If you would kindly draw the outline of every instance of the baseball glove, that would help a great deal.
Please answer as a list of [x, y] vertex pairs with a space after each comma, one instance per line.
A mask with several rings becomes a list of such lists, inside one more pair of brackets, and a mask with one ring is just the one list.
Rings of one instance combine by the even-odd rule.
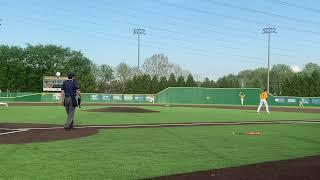
[[78, 97], [77, 101], [78, 103], [78, 107], [81, 108], [81, 97]]

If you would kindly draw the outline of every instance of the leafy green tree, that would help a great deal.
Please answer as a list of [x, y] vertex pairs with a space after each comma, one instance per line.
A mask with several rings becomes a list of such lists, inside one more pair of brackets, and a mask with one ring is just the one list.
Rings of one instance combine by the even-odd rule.
[[189, 74], [186, 81], [186, 87], [197, 87], [197, 85], [192, 75], [193, 74]]
[[126, 82], [126, 86], [125, 93], [130, 94], [137, 93], [139, 91], [138, 86], [139, 80], [138, 76], [135, 75], [134, 77]]
[[292, 96], [296, 96], [305, 97], [309, 96], [313, 94], [311, 86], [311, 78], [312, 77], [308, 76], [302, 72], [298, 73], [297, 72], [294, 76], [289, 79], [289, 78], [284, 81], [284, 85], [282, 89], [284, 95]]
[[254, 70], [253, 71], [253, 78], [248, 82], [249, 86], [247, 87], [259, 88], [266, 89], [267, 87], [267, 68], [258, 68]]
[[207, 88], [211, 87], [211, 82], [209, 78], [207, 76], [201, 85], [201, 87], [206, 87]]
[[159, 91], [161, 91], [167, 88], [168, 86], [168, 82], [166, 77], [161, 77], [160, 79], [158, 89], [159, 87]]
[[252, 84], [251, 86], [250, 82], [254, 77], [255, 76], [253, 70], [242, 70], [244, 71], [240, 71], [238, 74], [239, 79], [241, 83], [241, 87], [243, 84], [243, 87], [252, 87]]
[[311, 76], [314, 71], [320, 71], [320, 66], [317, 64], [313, 63], [309, 63], [307, 64], [306, 64], [302, 72], [307, 75], [310, 76]]
[[66, 75], [70, 72], [74, 72], [76, 74], [78, 82], [82, 91], [87, 92], [93, 92], [96, 88], [95, 77], [93, 73], [94, 71], [94, 65], [91, 60], [87, 58], [79, 51], [74, 51], [68, 48], [64, 48], [60, 46], [52, 45], [37, 45], [35, 46], [28, 44], [26, 48], [24, 48], [24, 56], [23, 60], [24, 66], [27, 70], [28, 78], [27, 77], [28, 88], [26, 88], [30, 91], [42, 91], [42, 80], [43, 76], [48, 75], [54, 75], [58, 71], [62, 73], [62, 75]]
[[185, 87], [186, 85], [186, 84], [185, 80], [183, 76], [179, 76], [179, 77], [177, 81], [177, 87]]
[[292, 90], [293, 86], [292, 88], [292, 82], [291, 82], [293, 78], [292, 76], [291, 79], [288, 78], [284, 80], [282, 87], [281, 85], [281, 90], [282, 94], [288, 95], [289, 96], [293, 94]]
[[158, 88], [159, 84], [158, 78], [155, 74], [152, 78], [151, 83], [151, 88], [150, 92], [151, 94], [155, 94], [159, 92], [159, 86]]
[[19, 47], [13, 46], [6, 46], [2, 45], [0, 48], [0, 89], [2, 89], [2, 91], [10, 90], [11, 91], [24, 91], [29, 90], [30, 87], [28, 83], [29, 80], [28, 75], [28, 70], [25, 66], [23, 61], [25, 56], [23, 49]]
[[217, 83], [219, 87], [224, 88], [237, 88], [241, 87], [241, 84], [239, 79], [238, 76], [231, 74], [228, 75], [223, 77], [219, 79], [218, 79]]
[[216, 82], [212, 80], [210, 82], [210, 87], [213, 88], [217, 88], [218, 86]]
[[174, 73], [171, 73], [169, 77], [168, 84], [169, 87], [176, 87], [177, 86], [176, 75], [175, 77]]
[[310, 94], [311, 97], [320, 97], [320, 70], [315, 70], [314, 72], [313, 70], [312, 76], [311, 74], [309, 85], [310, 83], [310, 88], [309, 88], [311, 93]]
[[138, 91], [142, 94], [149, 94], [151, 90], [151, 76], [149, 74], [145, 74], [141, 76], [140, 77], [140, 81], [139, 85], [140, 89], [139, 87], [140, 91]]
[[281, 86], [282, 86], [285, 79], [292, 77], [294, 73], [292, 70], [290, 66], [283, 64], [276, 64], [278, 65], [274, 65], [271, 69], [270, 76], [270, 91], [275, 94], [279, 95], [283, 94], [281, 92]]

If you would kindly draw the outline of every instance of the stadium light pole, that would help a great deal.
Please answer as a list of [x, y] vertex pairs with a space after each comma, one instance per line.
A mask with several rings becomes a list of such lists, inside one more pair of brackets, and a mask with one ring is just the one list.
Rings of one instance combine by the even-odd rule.
[[[7, 79], [8, 75], [8, 61], [6, 57], [6, 73], [5, 74]], [[8, 98], [8, 83], [6, 83], [7, 95]], [[0, 26], [2, 26], [2, 22], [1, 24], [2, 20], [1, 18], [0, 21]]]
[[268, 65], [267, 80], [267, 92], [270, 93], [270, 36], [272, 33], [276, 33], [276, 28], [270, 27], [265, 27], [267, 28], [263, 28], [263, 34], [268, 34]]
[[138, 29], [134, 29], [133, 34], [136, 35], [137, 33], [138, 37], [138, 70], [140, 66], [140, 35], [145, 35], [145, 29], [137, 28]]

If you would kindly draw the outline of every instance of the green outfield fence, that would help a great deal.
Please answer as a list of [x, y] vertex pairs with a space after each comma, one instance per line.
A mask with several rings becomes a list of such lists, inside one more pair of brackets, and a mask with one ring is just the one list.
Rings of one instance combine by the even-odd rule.
[[3, 97], [13, 97], [22, 96], [34, 94], [36, 93], [32, 92], [11, 92], [7, 91], [9, 92], [0, 92], [0, 98]]
[[[212, 88], [190, 87], [170, 87], [155, 95], [155, 103], [159, 104], [205, 104], [210, 105], [210, 104], [233, 105], [240, 105], [240, 100], [239, 93], [242, 92], [246, 95], [244, 100], [245, 105], [257, 105], [259, 102], [259, 95], [262, 89], [256, 88]], [[82, 101], [86, 103], [150, 103], [150, 99], [151, 95], [145, 94], [112, 94], [90, 93], [83, 93], [82, 97]], [[60, 101], [60, 93], [49, 93], [13, 92], [8, 93], [3, 91], [0, 95], [0, 101], [5, 102], [39, 102], [52, 103]], [[268, 100], [269, 104], [279, 106], [297, 106], [300, 100], [306, 106], [320, 106], [320, 97], [299, 97], [277, 96], [273, 96], [271, 95]]]
[[[246, 95], [244, 100], [245, 105], [257, 105], [259, 102], [259, 95], [262, 90], [258, 88], [208, 88], [194, 87], [190, 88], [182, 87], [170, 87], [158, 93], [156, 97], [156, 103], [167, 104], [211, 104], [234, 105], [240, 105], [240, 100], [239, 93], [242, 92]], [[273, 105], [282, 106], [297, 106], [299, 101], [303, 101], [304, 106], [320, 106], [320, 97], [294, 97], [274, 96], [270, 95], [268, 99], [269, 104]]]
[[272, 103], [273, 105], [286, 106], [297, 106], [299, 103], [299, 101], [302, 101], [305, 107], [306, 106], [320, 106], [320, 97], [299, 97], [281, 96], [274, 96], [273, 99]]
[[[83, 93], [82, 96], [82, 102], [91, 103], [149, 103], [151, 95], [143, 94], [111, 94], [91, 93]], [[48, 93], [45, 92], [41, 93], [34, 93], [16, 94], [12, 94], [12, 96], [0, 96], [0, 101], [7, 102], [44, 102], [51, 103], [60, 102], [61, 100], [60, 93]]]
[[157, 94], [157, 102], [164, 103], [190, 104], [221, 104], [240, 105], [240, 100], [239, 93], [242, 92], [246, 95], [245, 98], [245, 103], [249, 105], [257, 104], [259, 100], [260, 89], [252, 88], [241, 89], [227, 88], [203, 88], [195, 87], [191, 88], [179, 87], [170, 87], [161, 92]]

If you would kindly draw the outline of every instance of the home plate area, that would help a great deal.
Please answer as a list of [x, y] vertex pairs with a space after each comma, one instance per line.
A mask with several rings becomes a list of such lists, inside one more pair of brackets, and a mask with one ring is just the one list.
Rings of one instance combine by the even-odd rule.
[[94, 128], [77, 128], [67, 132], [61, 127], [57, 127], [57, 125], [50, 125], [28, 124], [12, 124], [6, 123], [8, 124], [0, 124], [0, 144], [21, 144], [25, 143], [44, 142], [60, 140], [72, 139], [89, 136], [96, 134], [98, 130]]

